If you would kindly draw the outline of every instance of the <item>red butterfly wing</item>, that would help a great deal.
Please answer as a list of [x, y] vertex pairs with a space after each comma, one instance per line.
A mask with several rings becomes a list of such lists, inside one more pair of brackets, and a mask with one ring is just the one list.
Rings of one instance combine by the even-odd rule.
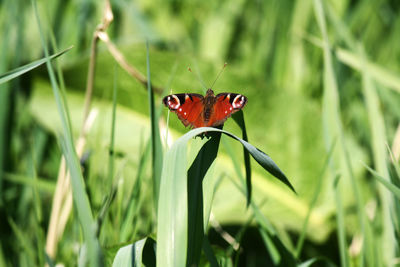
[[213, 127], [221, 125], [234, 113], [240, 110], [246, 105], [247, 101], [247, 97], [239, 94], [231, 93], [221, 93], [216, 96], [216, 101], [214, 105], [213, 111], [207, 124], [207, 126], [211, 126]]
[[205, 126], [204, 120], [202, 116], [203, 108], [204, 110], [203, 96], [199, 94], [187, 94], [175, 94], [164, 97], [163, 101], [164, 105], [168, 107], [172, 111], [176, 113], [178, 117], [182, 122], [185, 126], [185, 127], [189, 125], [195, 128]]

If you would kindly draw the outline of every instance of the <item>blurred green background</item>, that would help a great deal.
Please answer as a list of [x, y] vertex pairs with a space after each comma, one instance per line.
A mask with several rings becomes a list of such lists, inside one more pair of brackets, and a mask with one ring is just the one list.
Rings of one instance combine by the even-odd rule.
[[[232, 92], [247, 95], [248, 103], [244, 110], [249, 142], [268, 154], [284, 172], [297, 191], [297, 195], [275, 180], [253, 161], [253, 200], [277, 232], [279, 238], [298, 263], [311, 259], [320, 260], [316, 265], [389, 266], [400, 264], [399, 239], [400, 204], [394, 194], [400, 183], [399, 176], [400, 133], [396, 132], [400, 119], [400, 2], [392, 0], [328, 1], [250, 0], [213, 1], [145, 0], [134, 1], [112, 0], [111, 4], [114, 18], [106, 32], [129, 63], [146, 76], [146, 40], [149, 44], [151, 83], [165, 91], [155, 95], [156, 110], [160, 113], [161, 141], [165, 141], [167, 109], [161, 106], [162, 96], [172, 93], [205, 93], [206, 87], [210, 86], [226, 61], [227, 66], [213, 88], [215, 93]], [[106, 197], [113, 192], [113, 199], [98, 236], [106, 265], [110, 265], [119, 247], [156, 234], [151, 183], [151, 160], [147, 146], [150, 136], [149, 104], [146, 88], [119, 66], [104, 43], [99, 40], [92, 106], [99, 112], [88, 134], [81, 165], [91, 209], [95, 218], [101, 217]], [[41, 67], [0, 85], [0, 266], [43, 266], [46, 261], [44, 250], [62, 152], [62, 125], [46, 67]], [[242, 147], [224, 136], [213, 173], [218, 183], [212, 205], [212, 222], [207, 233], [218, 259], [223, 258], [226, 265], [252, 266], [281, 265], [260, 233], [252, 211], [246, 207], [246, 198], [235, 185], [244, 169], [242, 162]], [[103, 17], [105, 2], [91, 0], [69, 0], [65, 1], [37, 1], [38, 11], [46, 42], [54, 53], [73, 45], [72, 49], [57, 59], [58, 82], [65, 85], [68, 110], [75, 142], [81, 130], [88, 68], [93, 34]], [[31, 2], [19, 0], [1, 0], [0, 5], [0, 74], [44, 57], [38, 24]], [[58, 243], [54, 262], [72, 266], [77, 264], [82, 238], [76, 211], [73, 207]], [[115, 164], [112, 173], [114, 190], [107, 181], [114, 86], [118, 89], [114, 140]], [[169, 145], [187, 131], [174, 114], [169, 114]], [[232, 243], [226, 242], [218, 225], [226, 233], [235, 238], [242, 248], [232, 253]], [[232, 120], [228, 120], [223, 128], [241, 137], [241, 131]], [[395, 185], [389, 190], [376, 178], [378, 174]], [[365, 164], [376, 170], [377, 174], [371, 175]], [[204, 141], [195, 139], [193, 148]], [[299, 241], [304, 233], [304, 245]]]

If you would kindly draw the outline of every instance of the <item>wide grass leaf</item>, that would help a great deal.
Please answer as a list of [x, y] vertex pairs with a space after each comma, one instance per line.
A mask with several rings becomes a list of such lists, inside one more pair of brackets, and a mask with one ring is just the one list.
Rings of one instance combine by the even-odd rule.
[[122, 267], [124, 266], [129, 267], [133, 266], [133, 267], [137, 266], [139, 267], [144, 265], [150, 267], [155, 266], [155, 250], [154, 252], [155, 245], [155, 241], [148, 237], [140, 240], [132, 244], [123, 247], [119, 249], [114, 259], [112, 267]]
[[203, 181], [208, 171], [215, 159], [217, 155], [220, 141], [221, 133], [211, 134], [211, 139], [204, 144], [190, 167], [188, 171], [188, 215], [189, 213], [188, 222], [188, 252], [187, 265], [189, 266], [198, 265], [200, 258], [202, 246], [205, 245], [203, 241], [205, 228], [208, 222], [209, 214], [204, 214], [203, 195]]

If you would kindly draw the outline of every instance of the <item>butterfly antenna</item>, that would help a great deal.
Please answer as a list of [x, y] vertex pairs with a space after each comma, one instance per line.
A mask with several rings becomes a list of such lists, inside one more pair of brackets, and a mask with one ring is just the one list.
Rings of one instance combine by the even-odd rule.
[[194, 74], [195, 74], [196, 77], [203, 87], [203, 88], [207, 89], [207, 88], [204, 82], [199, 75], [199, 74], [198, 72], [194, 73], [193, 72], [191, 68], [189, 67], [188, 66], [188, 71], [189, 71]]
[[210, 89], [212, 89], [214, 85], [224, 70], [227, 65], [227, 63], [224, 63], [223, 67], [222, 68], [219, 72], [211, 86]]

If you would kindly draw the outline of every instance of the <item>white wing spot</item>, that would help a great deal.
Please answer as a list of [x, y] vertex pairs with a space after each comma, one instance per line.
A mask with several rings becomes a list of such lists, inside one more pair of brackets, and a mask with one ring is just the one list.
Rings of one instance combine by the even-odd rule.
[[[180, 102], [179, 98], [175, 95], [171, 95], [172, 99], [173, 97], [175, 101], [175, 103], [170, 103], [170, 102], [168, 103], [172, 109], [176, 109], [175, 110], [179, 108], [180, 106]], [[169, 98], [168, 99], [169, 101]]]
[[230, 107], [230, 110], [232, 110], [232, 107]]
[[189, 98], [188, 94], [185, 95], [185, 100], [188, 100]]
[[184, 113], [185, 117], [187, 113], [185, 111]]
[[225, 111], [225, 114], [227, 114], [227, 111]]
[[179, 108], [180, 113], [182, 110], [182, 108]]
[[233, 108], [241, 108], [243, 104], [244, 97], [241, 95], [237, 95], [234, 99], [232, 103]]

